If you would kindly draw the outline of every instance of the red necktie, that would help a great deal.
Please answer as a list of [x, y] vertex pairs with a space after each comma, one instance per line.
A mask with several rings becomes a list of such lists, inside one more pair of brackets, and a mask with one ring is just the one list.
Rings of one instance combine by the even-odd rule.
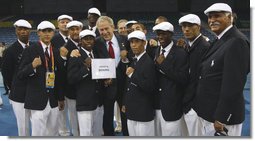
[[115, 57], [114, 51], [112, 46], [112, 42], [110, 40], [108, 43], [109, 47], [108, 50], [110, 57], [114, 59]]

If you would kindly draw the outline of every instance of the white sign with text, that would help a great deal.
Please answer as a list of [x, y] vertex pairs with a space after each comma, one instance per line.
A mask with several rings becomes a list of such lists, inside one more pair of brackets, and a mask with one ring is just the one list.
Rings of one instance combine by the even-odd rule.
[[101, 79], [116, 78], [116, 70], [115, 59], [92, 59], [91, 65], [92, 73], [92, 79]]

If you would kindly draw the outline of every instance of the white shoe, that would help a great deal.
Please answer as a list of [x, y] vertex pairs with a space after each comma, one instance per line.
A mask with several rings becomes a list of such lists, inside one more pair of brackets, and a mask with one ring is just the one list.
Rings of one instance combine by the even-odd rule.
[[121, 132], [122, 131], [122, 127], [120, 126], [116, 126], [115, 131], [116, 132]]

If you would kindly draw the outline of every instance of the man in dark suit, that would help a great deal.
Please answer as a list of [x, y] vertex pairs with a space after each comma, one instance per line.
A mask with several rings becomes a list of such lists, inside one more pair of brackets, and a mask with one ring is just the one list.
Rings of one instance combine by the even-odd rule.
[[18, 75], [19, 79], [27, 79], [26, 91], [25, 102], [25, 108], [31, 110], [31, 118], [32, 136], [58, 136], [58, 126], [56, 121], [58, 120], [58, 110], [63, 110], [64, 106], [64, 97], [61, 93], [57, 93], [56, 86], [58, 79], [55, 74], [58, 73], [58, 69], [59, 63], [56, 58], [59, 58], [59, 51], [54, 49], [50, 42], [54, 34], [55, 28], [53, 24], [48, 21], [42, 21], [37, 28], [39, 37], [39, 41], [35, 44], [25, 49], [22, 56], [19, 69]]
[[172, 36], [174, 31], [174, 28], [172, 24], [168, 22], [163, 22], [153, 27], [153, 30], [156, 31], [158, 40], [161, 45], [156, 52], [155, 62], [157, 73], [158, 83], [157, 81], [158, 86], [157, 90], [155, 107], [161, 109], [156, 111], [156, 118], [160, 120], [161, 127], [162, 131], [162, 136], [185, 136], [187, 133], [187, 128], [184, 121], [183, 117], [182, 102], [185, 88], [188, 81], [188, 55], [184, 49], [176, 46], [172, 40]]
[[97, 28], [96, 23], [98, 19], [101, 15], [101, 13], [97, 8], [93, 7], [94, 8], [90, 8], [88, 11], [88, 15], [87, 17], [88, 21], [88, 25], [84, 26], [84, 29], [88, 29], [92, 31], [96, 34], [97, 37], [101, 35], [100, 34]]
[[[150, 56], [153, 61], [155, 56], [155, 51], [156, 51], [158, 46], [151, 46], [148, 40], [146, 40], [145, 49], [145, 50], [149, 56]], [[145, 33], [145, 35], [147, 34], [147, 30], [145, 26], [141, 23], [134, 23], [131, 27], [132, 31], [136, 31], [137, 30], [141, 31]]]
[[[69, 120], [71, 131], [73, 136], [78, 136], [79, 134], [78, 120], [76, 108], [76, 96], [75, 87], [73, 84], [69, 84], [68, 80], [67, 79], [67, 70], [68, 64], [63, 64], [65, 65], [61, 67], [60, 72], [61, 82], [59, 90], [61, 94], [62, 92], [65, 96], [65, 100], [66, 98], [68, 112]], [[70, 57], [70, 53], [73, 51], [71, 50], [80, 49], [79, 44], [80, 40], [79, 37], [79, 33], [81, 32], [83, 25], [81, 22], [74, 20], [67, 24], [67, 27], [69, 34], [70, 37], [68, 41], [64, 46], [60, 48], [60, 54], [62, 59], [66, 61], [68, 61]]]
[[2, 72], [3, 78], [6, 80], [7, 84], [11, 91], [10, 92], [9, 99], [11, 99], [12, 106], [16, 117], [18, 129], [18, 135], [21, 136], [30, 136], [29, 125], [30, 112], [29, 110], [24, 108], [25, 95], [26, 91], [26, 80], [20, 80], [17, 76], [18, 69], [20, 64], [20, 60], [22, 56], [23, 50], [31, 44], [31, 42], [29, 42], [30, 31], [32, 27], [30, 23], [26, 20], [20, 19], [14, 23], [14, 25], [17, 37], [18, 38], [16, 42], [15, 42], [9, 47], [6, 50], [3, 57]]
[[[96, 58], [97, 58], [97, 55], [93, 50], [94, 45], [96, 36], [94, 32], [90, 30], [83, 30], [80, 34], [81, 43], [81, 47], [79, 51], [79, 56], [75, 58], [74, 54], [76, 54], [76, 50], [71, 51], [71, 56], [68, 62], [68, 80], [70, 83], [75, 85], [77, 99], [76, 100], [76, 108], [78, 116], [78, 120], [79, 126], [80, 136], [94, 136], [93, 131], [93, 129], [95, 125], [93, 124], [97, 110], [100, 104], [101, 105], [102, 105], [101, 96], [102, 98], [101, 92], [104, 90], [102, 89], [103, 85], [102, 80], [93, 80], [92, 78], [91, 65], [91, 59]], [[95, 121], [98, 122], [100, 121]]]
[[208, 23], [210, 28], [217, 36], [217, 40], [212, 46], [203, 58], [200, 70], [200, 73], [197, 91], [195, 110], [200, 118], [200, 123], [201, 135], [213, 135], [215, 131], [219, 132], [223, 132], [224, 128], [228, 129], [228, 135], [233, 136], [241, 136], [242, 123], [245, 118], [245, 104], [243, 95], [243, 91], [246, 80], [246, 77], [250, 70], [250, 44], [248, 40], [236, 27], [232, 25], [232, 10], [230, 6], [224, 3], [216, 3], [207, 8], [204, 13], [208, 16]]
[[[114, 32], [114, 25], [113, 20], [109, 17], [105, 16], [101, 16], [98, 20], [97, 23], [97, 27], [100, 33], [100, 37], [96, 39], [95, 50], [98, 54], [100, 58], [111, 58], [115, 59], [116, 65], [116, 79], [109, 79], [105, 80], [105, 84], [106, 90], [104, 94], [104, 106], [104, 114], [103, 119], [104, 119], [103, 123], [104, 133], [105, 136], [114, 136], [113, 119], [114, 103], [116, 99], [120, 107], [122, 107], [122, 96], [124, 92], [124, 85], [126, 78], [125, 73], [128, 61], [127, 60], [127, 52], [126, 48], [127, 44], [127, 39], [125, 36], [121, 36], [115, 33]], [[122, 130], [124, 135], [128, 135], [126, 121], [124, 113], [121, 112], [122, 128]]]
[[179, 25], [181, 26], [184, 36], [188, 41], [188, 45], [190, 45], [186, 49], [189, 55], [189, 75], [190, 73], [189, 82], [187, 88], [184, 95], [183, 102], [183, 110], [185, 114], [184, 117], [186, 123], [188, 128], [189, 136], [198, 136], [198, 129], [197, 123], [198, 117], [196, 113], [193, 109], [193, 104], [194, 98], [196, 94], [196, 89], [198, 81], [198, 72], [202, 56], [203, 56], [208, 49], [210, 45], [203, 37], [200, 31], [201, 26], [200, 28], [201, 23], [200, 19], [197, 15], [193, 14], [189, 14], [184, 16], [179, 19]]
[[127, 122], [129, 134], [131, 136], [154, 136], [155, 133], [154, 128], [154, 118], [155, 114], [154, 109], [154, 93], [156, 78], [155, 66], [153, 61], [147, 53], [144, 47], [147, 40], [146, 39], [145, 34], [141, 31], [133, 31], [128, 36], [128, 40], [130, 41], [130, 45], [132, 50], [135, 55], [135, 59], [132, 63], [127, 69], [126, 73], [128, 77], [127, 85], [127, 89], [124, 98], [125, 112], [127, 116]]
[[61, 47], [68, 41], [69, 36], [68, 29], [67, 30], [66, 26], [69, 22], [73, 20], [74, 19], [70, 16], [66, 15], [62, 15], [58, 17], [57, 22], [58, 20], [58, 25], [59, 31], [58, 33], [53, 36], [55, 37], [53, 37], [51, 42], [54, 47], [59, 49]]
[[[69, 38], [68, 28], [67, 30], [66, 26], [69, 22], [73, 20], [74, 19], [70, 16], [66, 15], [62, 15], [58, 17], [57, 22], [58, 20], [58, 25], [59, 31], [58, 33], [54, 35], [51, 41], [51, 42], [54, 47], [55, 48], [60, 49], [61, 53], [63, 51], [61, 47], [65, 44], [66, 44]], [[70, 134], [70, 132], [68, 128], [67, 127], [66, 121], [68, 120], [66, 119], [67, 113], [67, 104], [64, 105], [66, 106], [65, 110], [61, 111], [60, 110], [59, 119], [59, 132], [60, 136], [69, 136]]]

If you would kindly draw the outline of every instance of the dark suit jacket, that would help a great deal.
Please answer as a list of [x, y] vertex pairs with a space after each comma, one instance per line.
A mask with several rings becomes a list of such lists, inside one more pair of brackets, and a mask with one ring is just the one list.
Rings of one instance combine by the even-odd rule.
[[190, 76], [189, 79], [189, 83], [186, 89], [185, 94], [183, 100], [183, 104], [184, 112], [186, 113], [192, 108], [192, 104], [196, 93], [196, 89], [198, 81], [199, 71], [199, 67], [203, 56], [209, 48], [210, 44], [202, 37], [204, 36], [200, 36], [192, 45], [192, 46], [187, 49], [187, 51], [189, 55], [189, 72]]
[[145, 122], [150, 121], [154, 119], [154, 109], [153, 105], [154, 97], [155, 93], [153, 93], [156, 87], [155, 88], [155, 83], [156, 75], [154, 62], [153, 62], [150, 57], [146, 52], [138, 61], [136, 65], [134, 67], [135, 70], [132, 75], [130, 79], [129, 77], [127, 83], [127, 88], [125, 96], [125, 98], [126, 114], [128, 119], [136, 121], [140, 121]]
[[[59, 92], [64, 94], [67, 98], [72, 99], [76, 99], [75, 85], [74, 87], [74, 85], [69, 83], [67, 77], [67, 69], [68, 65], [69, 64], [65, 63], [64, 64], [59, 71], [60, 83], [59, 87], [61, 87], [57, 90], [59, 90]], [[63, 61], [69, 62], [68, 61], [70, 57], [70, 53], [71, 55], [72, 50], [77, 49], [78, 49], [76, 45], [69, 39], [67, 43], [65, 45], [66, 49], [67, 47], [68, 52], [67, 56], [67, 60], [62, 60], [64, 59], [60, 58], [60, 62]]]
[[61, 37], [60, 33], [56, 33], [58, 34], [55, 34], [51, 41], [52, 45], [56, 48], [58, 49], [64, 45], [66, 43], [62, 36]]
[[[84, 60], [88, 57], [85, 51], [81, 49], [80, 49], [79, 53], [80, 51], [81, 56], [77, 58], [75, 57], [70, 57], [69, 61], [68, 62], [68, 80], [70, 83], [75, 85], [76, 97], [77, 97], [76, 102], [76, 107], [77, 111], [88, 111], [95, 110], [98, 106], [102, 104], [102, 98], [103, 84], [101, 80], [92, 80], [91, 69], [88, 69], [84, 64]], [[96, 53], [93, 53], [95, 58], [97, 58]]]
[[[166, 58], [160, 65], [156, 63], [157, 76], [158, 80], [158, 86], [157, 90], [156, 99], [159, 99], [160, 109], [161, 109], [164, 120], [169, 121], [173, 121], [177, 120], [181, 118], [183, 114], [182, 106], [182, 102], [185, 88], [188, 81], [188, 55], [186, 51], [182, 48], [175, 45], [173, 45], [169, 53]], [[156, 58], [158, 57], [160, 52], [160, 48], [159, 47], [156, 53]]]
[[[45, 74], [46, 76], [45, 57], [43, 49], [43, 48], [39, 42], [38, 42], [24, 50], [19, 69], [18, 76], [21, 79], [27, 79], [26, 93], [25, 102], [25, 107], [26, 109], [37, 110], [42, 110], [46, 107], [48, 100], [50, 101], [50, 105], [52, 108], [58, 106], [58, 100], [61, 101], [65, 99], [61, 93], [56, 93], [56, 90], [57, 86], [56, 86], [52, 89], [47, 89], [45, 85], [46, 81]], [[32, 61], [35, 59], [33, 58], [40, 56], [43, 64], [36, 68], [36, 73], [32, 67]], [[54, 58], [55, 68], [54, 70], [57, 75], [58, 71], [58, 67], [59, 65], [55, 58], [59, 58], [59, 51], [54, 49], [54, 47], [53, 46], [53, 50]], [[58, 80], [56, 77], [55, 86]]]
[[199, 116], [208, 121], [213, 122], [216, 120], [221, 121], [219, 122], [232, 125], [235, 124], [239, 124], [244, 121], [245, 111], [245, 106], [243, 94], [243, 91], [246, 80], [246, 77], [250, 70], [250, 45], [248, 39], [234, 26], [229, 30], [212, 46], [203, 59], [201, 66], [201, 71], [199, 79], [197, 93], [195, 110], [196, 110]]
[[[121, 61], [120, 61], [116, 69], [116, 79], [113, 79], [113, 84], [112, 82], [111, 86], [107, 87], [105, 96], [106, 96], [105, 98], [111, 99], [115, 99], [117, 95], [117, 94], [121, 95], [124, 93], [124, 89], [126, 78], [126, 74], [125, 76], [126, 70], [127, 64], [126, 64]], [[94, 50], [99, 56], [99, 58], [110, 58], [107, 48], [106, 42], [102, 37], [98, 37], [96, 40]], [[120, 49], [120, 51], [125, 50], [128, 42], [126, 37], [121, 35], [115, 34], [116, 37], [118, 41]]]
[[[10, 92], [9, 98], [14, 101], [24, 103], [25, 98], [26, 86], [26, 80], [22, 80], [18, 79], [17, 74], [21, 59], [23, 51], [24, 50], [21, 44], [17, 41], [11, 45], [11, 46], [6, 49], [3, 58], [2, 71], [3, 79], [7, 82], [7, 86], [9, 87], [11, 91]], [[31, 45], [32, 43], [30, 42], [29, 44]]]
[[158, 47], [154, 47], [150, 46], [149, 41], [147, 43], [146, 51], [148, 55], [149, 55], [152, 60], [154, 60], [155, 54], [156, 51]]
[[[97, 28], [96, 29], [95, 33], [97, 38], [98, 36], [99, 38], [100, 34]], [[89, 29], [89, 26], [87, 25], [83, 27], [83, 30], [88, 29]]]

